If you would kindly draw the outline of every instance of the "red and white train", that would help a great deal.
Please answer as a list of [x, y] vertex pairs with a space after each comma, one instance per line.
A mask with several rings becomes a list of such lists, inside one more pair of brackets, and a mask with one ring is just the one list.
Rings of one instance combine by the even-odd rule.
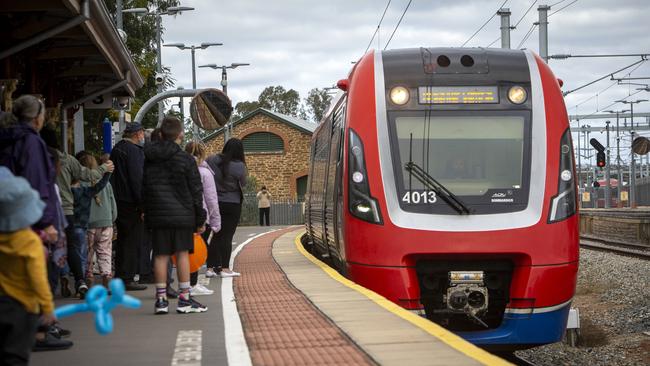
[[559, 82], [545, 62], [531, 51], [473, 48], [423, 48], [371, 52], [362, 57], [345, 80], [338, 81], [340, 92], [312, 137], [304, 245], [351, 279], [407, 309], [415, 310], [478, 345], [504, 349], [522, 348], [559, 341], [565, 328], [577, 280], [579, 241], [574, 159], [568, 119]]

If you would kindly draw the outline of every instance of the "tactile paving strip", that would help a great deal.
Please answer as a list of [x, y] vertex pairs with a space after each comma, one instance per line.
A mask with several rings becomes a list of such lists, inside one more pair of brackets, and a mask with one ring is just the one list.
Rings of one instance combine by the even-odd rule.
[[238, 309], [252, 361], [254, 365], [374, 365], [375, 363], [361, 350], [334, 324], [317, 309], [311, 303], [304, 295], [292, 286], [272, 257], [271, 251], [274, 240], [292, 229], [286, 229], [265, 235], [248, 244], [239, 254], [236, 259], [236, 267], [243, 275], [234, 279], [234, 290]]

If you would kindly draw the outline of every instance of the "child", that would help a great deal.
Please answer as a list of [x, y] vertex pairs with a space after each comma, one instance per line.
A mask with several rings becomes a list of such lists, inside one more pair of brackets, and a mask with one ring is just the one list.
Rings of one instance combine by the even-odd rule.
[[[202, 236], [208, 246], [210, 245], [209, 240], [212, 233], [218, 233], [221, 228], [221, 219], [219, 209], [217, 193], [214, 178], [214, 173], [205, 161], [206, 155], [205, 147], [201, 143], [195, 142], [189, 142], [186, 146], [185, 151], [192, 155], [195, 159], [197, 163], [203, 187], [203, 206], [207, 213], [207, 221], [208, 227]], [[214, 291], [198, 283], [198, 271], [191, 273], [190, 277], [191, 291], [191, 295], [195, 296], [204, 295], [211, 295]]]
[[153, 245], [156, 292], [155, 314], [167, 314], [169, 306], [166, 293], [167, 281], [167, 267], [171, 254], [177, 257], [177, 268], [180, 290], [176, 312], [181, 313], [198, 313], [207, 311], [207, 307], [199, 303], [190, 295], [189, 251], [193, 250], [193, 233], [201, 234], [205, 229], [206, 214], [203, 208], [203, 192], [201, 179], [195, 160], [179, 146], [183, 139], [183, 125], [179, 119], [172, 117], [165, 117], [160, 128], [161, 141], [148, 143], [144, 149], [145, 159], [143, 180], [144, 213], [145, 223], [151, 231], [151, 238]]
[[30, 351], [34, 344], [40, 313], [42, 324], [53, 324], [56, 320], [53, 312], [54, 306], [46, 272], [46, 262], [44, 248], [40, 238], [29, 227], [38, 222], [42, 215], [45, 205], [40, 199], [38, 194], [23, 177], [4, 176], [0, 181], [0, 360], [5, 364], [26, 365], [29, 361]]
[[[98, 183], [93, 186], [86, 184], [83, 187], [78, 180], [71, 181], [71, 189], [74, 199], [74, 228], [73, 233], [80, 244], [82, 265], [82, 270], [86, 272], [87, 264], [87, 253], [88, 249], [87, 238], [87, 231], [90, 214], [91, 200], [108, 184], [111, 173], [107, 172]], [[79, 289], [78, 293], [79, 299], [84, 299], [88, 287]], [[84, 159], [89, 155], [84, 155], [79, 158]], [[92, 267], [90, 269], [92, 274]]]
[[[93, 282], [94, 278], [93, 270], [94, 266], [93, 259], [94, 253], [96, 255], [103, 286], [108, 288], [108, 283], [112, 276], [112, 249], [113, 225], [117, 218], [117, 208], [111, 184], [107, 183], [104, 189], [91, 200], [90, 214], [87, 233], [88, 251], [86, 273], [86, 280], [90, 286]], [[90, 169], [96, 169], [98, 166], [96, 159], [91, 155], [87, 155], [79, 161], [82, 165]]]

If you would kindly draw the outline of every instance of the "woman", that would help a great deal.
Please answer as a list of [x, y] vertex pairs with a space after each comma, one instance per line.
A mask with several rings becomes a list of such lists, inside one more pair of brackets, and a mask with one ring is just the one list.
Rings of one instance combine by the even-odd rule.
[[144, 147], [145, 160], [143, 182], [144, 214], [146, 224], [151, 231], [154, 257], [154, 272], [156, 292], [155, 314], [168, 314], [167, 290], [167, 265], [171, 255], [176, 255], [177, 269], [180, 291], [176, 309], [178, 313], [196, 313], [208, 311], [206, 307], [191, 298], [190, 290], [189, 253], [193, 248], [193, 233], [203, 233], [206, 216], [203, 206], [203, 196], [201, 180], [194, 158], [181, 149], [180, 144], [183, 138], [183, 126], [179, 119], [167, 116], [163, 121], [160, 129], [161, 141], [152, 142]]
[[[197, 163], [203, 187], [203, 206], [207, 213], [207, 221], [208, 227], [202, 236], [208, 245], [211, 235], [219, 232], [221, 228], [221, 219], [217, 194], [214, 177], [214, 173], [205, 161], [206, 155], [205, 147], [201, 143], [195, 142], [189, 142], [186, 146], [185, 150], [194, 157]], [[198, 283], [198, 271], [190, 274], [191, 293], [193, 296], [206, 295], [211, 295], [214, 291]]]
[[41, 199], [46, 205], [40, 220], [34, 224], [33, 228], [43, 235], [43, 239], [48, 242], [55, 242], [59, 236], [55, 226], [58, 206], [58, 200], [54, 185], [56, 178], [56, 174], [52, 159], [46, 145], [39, 135], [39, 131], [43, 128], [45, 117], [45, 107], [42, 101], [32, 95], [24, 95], [14, 101], [12, 111], [13, 116], [7, 115], [3, 119], [10, 120], [0, 130], [0, 165], [9, 168], [14, 175], [23, 177], [30, 183], [31, 187], [39, 193]]
[[232, 248], [232, 240], [240, 219], [243, 197], [242, 188], [246, 183], [247, 171], [245, 161], [243, 145], [240, 139], [232, 138], [226, 142], [221, 154], [215, 155], [207, 159], [207, 163], [215, 173], [215, 182], [218, 195], [220, 214], [222, 219], [221, 231], [214, 236], [212, 244], [208, 250], [207, 277], [215, 277], [219, 275], [223, 277], [233, 277], [241, 275], [231, 270], [229, 265]]

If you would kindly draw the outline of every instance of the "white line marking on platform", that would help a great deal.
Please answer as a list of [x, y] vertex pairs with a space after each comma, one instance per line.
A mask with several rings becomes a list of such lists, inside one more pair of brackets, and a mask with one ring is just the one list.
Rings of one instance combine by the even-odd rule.
[[176, 344], [171, 364], [173, 366], [201, 366], [202, 352], [202, 330], [180, 330], [177, 337]]
[[[252, 364], [248, 347], [244, 335], [235, 299], [233, 287], [233, 277], [227, 277], [222, 279], [221, 284], [222, 305], [224, 322], [225, 342], [228, 366], [251, 366]], [[234, 270], [234, 259], [246, 245], [255, 239], [265, 234], [271, 233], [275, 230], [256, 235], [250, 238], [245, 241], [233, 251], [230, 261], [230, 268]]]

